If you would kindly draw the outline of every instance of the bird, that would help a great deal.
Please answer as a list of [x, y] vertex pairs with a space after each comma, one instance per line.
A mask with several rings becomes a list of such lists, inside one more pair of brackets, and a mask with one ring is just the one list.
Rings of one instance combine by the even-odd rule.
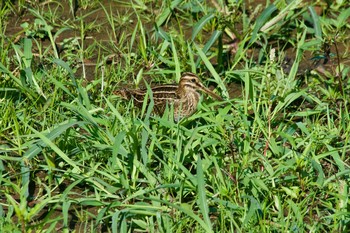
[[[147, 104], [149, 104], [152, 97], [154, 102], [153, 112], [162, 116], [168, 104], [169, 108], [172, 105], [174, 109], [174, 119], [178, 121], [185, 117], [191, 116], [197, 110], [197, 106], [199, 102], [201, 96], [199, 91], [203, 92], [218, 100], [222, 100], [222, 98], [218, 95], [204, 86], [196, 74], [190, 72], [186, 72], [182, 74], [182, 75], [178, 84], [169, 84], [157, 85], [150, 88], [152, 96], [151, 98], [148, 94]], [[143, 104], [147, 95], [147, 89], [124, 89], [126, 88], [115, 91], [114, 94], [119, 96], [126, 100], [133, 100], [135, 105], [138, 107], [142, 107]]]

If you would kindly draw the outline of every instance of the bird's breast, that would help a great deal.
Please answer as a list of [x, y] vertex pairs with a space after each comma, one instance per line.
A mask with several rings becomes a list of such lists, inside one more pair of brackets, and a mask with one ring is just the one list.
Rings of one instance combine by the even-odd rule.
[[175, 118], [180, 119], [191, 115], [196, 111], [198, 103], [200, 98], [200, 94], [198, 92], [194, 91], [192, 92], [188, 92], [180, 97], [178, 100], [174, 102], [174, 114]]

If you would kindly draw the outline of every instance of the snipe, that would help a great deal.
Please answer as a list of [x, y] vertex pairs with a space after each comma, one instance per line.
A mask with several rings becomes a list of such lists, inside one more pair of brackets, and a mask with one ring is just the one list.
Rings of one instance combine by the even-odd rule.
[[[174, 84], [168, 84], [151, 87], [154, 103], [154, 110], [157, 114], [162, 115], [167, 105], [173, 105], [174, 109], [174, 119], [178, 120], [184, 117], [190, 116], [196, 111], [198, 102], [200, 98], [200, 94], [198, 91], [204, 92], [216, 99], [221, 100], [221, 97], [216, 94], [204, 86], [196, 75], [187, 71], [186, 73], [183, 73], [178, 85]], [[115, 92], [115, 94], [120, 96], [127, 100], [133, 99], [135, 105], [139, 107], [143, 105], [144, 100], [147, 93], [147, 89], [133, 90], [126, 89], [122, 89]], [[149, 98], [147, 101], [149, 102]]]

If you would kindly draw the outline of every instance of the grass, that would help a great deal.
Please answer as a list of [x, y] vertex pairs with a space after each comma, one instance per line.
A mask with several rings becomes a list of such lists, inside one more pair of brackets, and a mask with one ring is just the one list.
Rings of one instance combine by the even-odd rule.
[[[108, 3], [91, 0], [55, 2], [3, 1], [0, 13], [0, 42], [2, 49], [0, 56], [0, 111], [2, 115], [0, 127], [0, 232], [230, 232], [347, 232], [350, 228], [349, 197], [350, 169], [349, 155], [350, 150], [349, 81], [349, 25], [350, 7], [346, 1], [307, 3], [300, 1], [278, 1], [268, 4], [243, 1], [153, 1], [112, 1]], [[162, 116], [151, 115], [152, 105], [139, 109], [113, 95], [113, 91], [124, 86], [140, 87], [147, 83], [170, 83], [180, 79], [181, 72], [190, 71], [199, 74], [206, 86], [216, 86], [216, 92], [226, 99], [220, 102], [204, 97], [195, 114], [176, 123], [171, 117], [171, 109]]]

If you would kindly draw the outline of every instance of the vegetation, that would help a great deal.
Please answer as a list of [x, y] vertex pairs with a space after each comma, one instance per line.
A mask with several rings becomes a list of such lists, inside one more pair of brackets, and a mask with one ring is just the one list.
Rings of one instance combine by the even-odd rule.
[[[240, 0], [184, 1], [180, 0], [152, 1], [146, 0], [124, 1], [6, 1], [0, 5], [0, 75], [0, 186], [0, 232], [275, 232], [345, 232], [350, 230], [350, 137], [349, 72], [350, 6], [348, 1], [244, 1]], [[125, 87], [145, 86], [145, 81], [152, 84], [176, 82], [185, 71], [197, 73], [205, 84], [223, 97], [225, 101], [215, 101], [204, 96], [197, 113], [176, 123], [168, 117], [168, 111], [163, 117], [151, 114], [151, 105], [138, 109], [113, 94], [115, 90]]]

